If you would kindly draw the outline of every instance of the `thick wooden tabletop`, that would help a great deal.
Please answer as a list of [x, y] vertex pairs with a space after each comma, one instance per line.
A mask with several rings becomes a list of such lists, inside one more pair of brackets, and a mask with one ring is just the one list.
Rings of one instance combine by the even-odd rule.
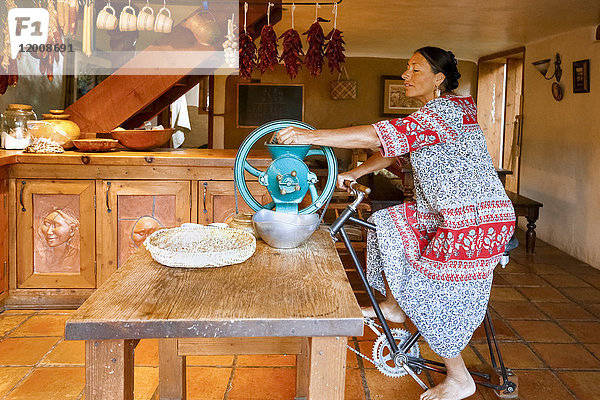
[[307, 242], [295, 249], [273, 249], [258, 239], [256, 253], [244, 263], [224, 267], [199, 269], [166, 267], [154, 261], [147, 250], [141, 248], [92, 295], [66, 323], [65, 338], [71, 340], [156, 338], [286, 336], [361, 336], [363, 329], [362, 315], [328, 230], [317, 230]]

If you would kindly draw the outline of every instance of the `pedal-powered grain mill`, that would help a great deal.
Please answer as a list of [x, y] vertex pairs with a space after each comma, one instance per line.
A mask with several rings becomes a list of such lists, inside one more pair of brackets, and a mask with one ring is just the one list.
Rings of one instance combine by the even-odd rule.
[[[317, 213], [330, 199], [336, 186], [337, 174], [337, 161], [331, 147], [323, 147], [312, 149], [310, 145], [289, 145], [277, 144], [275, 139], [265, 144], [273, 161], [264, 172], [254, 167], [247, 160], [248, 154], [254, 145], [266, 137], [276, 137], [277, 131], [290, 126], [314, 130], [310, 125], [296, 120], [278, 120], [264, 124], [248, 135], [241, 145], [236, 156], [234, 170], [234, 178], [236, 187], [246, 204], [256, 212], [253, 218], [254, 225], [264, 241], [275, 248], [291, 248], [296, 247], [310, 236], [322, 220]], [[317, 175], [310, 171], [304, 160], [307, 156], [322, 156], [326, 158], [328, 171], [327, 180], [321, 193], [317, 190]], [[266, 187], [272, 199], [270, 203], [263, 205], [256, 200], [249, 190], [246, 182], [245, 171], [257, 177], [260, 184]], [[299, 209], [300, 204], [308, 193], [310, 194], [311, 202], [307, 207]]]

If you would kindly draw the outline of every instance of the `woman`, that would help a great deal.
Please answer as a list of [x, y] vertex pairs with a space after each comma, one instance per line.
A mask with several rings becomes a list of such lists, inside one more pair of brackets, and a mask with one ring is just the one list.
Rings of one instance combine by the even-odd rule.
[[67, 209], [55, 209], [47, 214], [41, 222], [39, 229], [39, 235], [42, 240], [38, 240], [34, 254], [34, 263], [36, 272], [42, 273], [47, 272], [74, 273], [79, 272], [80, 268], [79, 251], [79, 228], [80, 224], [77, 218]]
[[[424, 46], [413, 54], [403, 75], [406, 96], [420, 100], [424, 106], [406, 118], [341, 129], [312, 131], [291, 127], [283, 129], [278, 135], [280, 143], [325, 145], [344, 148], [382, 148], [361, 166], [338, 176], [338, 185], [344, 189], [343, 180], [355, 180], [364, 175], [392, 165], [400, 157], [409, 154], [414, 174], [416, 202], [399, 205], [374, 213], [371, 219], [377, 226], [377, 232], [368, 234], [368, 282], [387, 296], [381, 306], [386, 319], [402, 323], [407, 314], [435, 352], [442, 357], [448, 372], [444, 381], [421, 395], [421, 400], [462, 399], [474, 393], [475, 385], [465, 366], [460, 353], [484, 318], [491, 288], [493, 270], [514, 230], [515, 217], [513, 208], [496, 173], [487, 149], [484, 135], [476, 121], [476, 106], [471, 96], [461, 97], [453, 94], [460, 76], [454, 54], [438, 48]], [[366, 316], [375, 316], [371, 308], [362, 310]]]

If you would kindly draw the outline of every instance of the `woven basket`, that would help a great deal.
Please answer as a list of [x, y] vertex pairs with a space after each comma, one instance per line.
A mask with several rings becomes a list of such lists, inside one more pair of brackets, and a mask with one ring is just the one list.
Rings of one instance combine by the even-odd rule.
[[159, 263], [171, 267], [199, 268], [218, 267], [240, 263], [251, 257], [256, 249], [256, 240], [254, 236], [247, 232], [236, 229], [228, 228], [207, 227], [194, 224], [186, 224], [185, 226], [169, 229], [161, 229], [150, 235], [144, 242], [146, 249], [150, 252], [153, 259]]

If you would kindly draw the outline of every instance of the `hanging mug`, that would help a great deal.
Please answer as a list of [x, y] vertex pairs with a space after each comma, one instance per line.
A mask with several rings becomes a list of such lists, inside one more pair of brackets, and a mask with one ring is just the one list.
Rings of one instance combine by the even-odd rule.
[[113, 30], [117, 28], [118, 24], [118, 20], [116, 16], [116, 12], [112, 6], [107, 5], [98, 13], [97, 20], [97, 28], [100, 29]]
[[[170, 10], [163, 6], [158, 12], [155, 19], [154, 31], [162, 33], [170, 33], [172, 28], [173, 22]], [[163, 13], [164, 10], [167, 14]]]
[[120, 31], [135, 31], [137, 28], [137, 18], [135, 14], [135, 10], [130, 6], [125, 6], [120, 14], [119, 23], [119, 27]]
[[152, 31], [154, 26], [155, 21], [155, 17], [153, 13], [153, 9], [150, 6], [146, 5], [141, 10], [138, 15], [137, 20], [137, 29], [140, 31]]

